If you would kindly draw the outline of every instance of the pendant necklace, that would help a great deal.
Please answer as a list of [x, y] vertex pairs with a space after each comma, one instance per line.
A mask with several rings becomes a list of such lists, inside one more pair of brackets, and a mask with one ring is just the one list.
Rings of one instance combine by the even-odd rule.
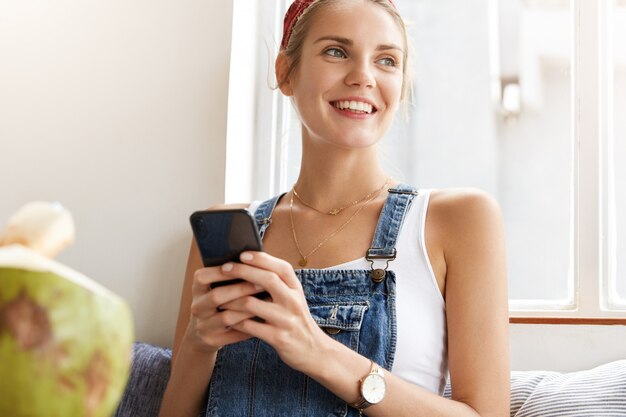
[[[363, 203], [352, 215], [348, 220], [343, 223], [340, 227], [324, 239], [312, 250], [306, 255], [302, 252], [297, 239], [295, 227], [293, 219], [293, 196], [295, 195], [294, 188], [292, 188], [292, 193], [290, 197], [290, 217], [292, 233], [295, 245], [301, 257], [299, 264], [301, 267], [305, 267], [308, 262], [308, 258], [323, 246], [328, 241], [333, 237], [344, 229], [361, 211], [370, 202], [380, 194], [388, 183], [390, 179], [387, 179], [381, 188], [375, 192], [368, 195], [366, 200], [361, 199]], [[323, 213], [327, 215], [332, 213]]]

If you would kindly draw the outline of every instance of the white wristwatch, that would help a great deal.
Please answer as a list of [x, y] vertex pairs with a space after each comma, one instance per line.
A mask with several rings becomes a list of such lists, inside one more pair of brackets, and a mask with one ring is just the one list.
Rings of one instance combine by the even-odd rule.
[[360, 411], [372, 405], [380, 403], [384, 398], [386, 391], [386, 383], [383, 371], [375, 362], [371, 361], [371, 368], [370, 373], [363, 377], [360, 381], [360, 392], [361, 396], [359, 400], [350, 406], [357, 409]]

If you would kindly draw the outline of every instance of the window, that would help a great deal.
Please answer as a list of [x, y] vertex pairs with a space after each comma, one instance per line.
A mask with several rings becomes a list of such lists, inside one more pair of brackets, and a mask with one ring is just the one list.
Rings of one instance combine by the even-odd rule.
[[607, 155], [609, 159], [609, 187], [612, 212], [609, 218], [612, 222], [610, 231], [611, 255], [610, 259], [614, 266], [610, 270], [609, 301], [611, 306], [626, 308], [626, 187], [623, 182], [626, 178], [626, 119], [622, 115], [626, 114], [626, 50], [623, 46], [623, 42], [626, 38], [626, 0], [614, 0], [612, 7], [608, 7], [607, 26], [607, 68], [606, 81], [609, 100], [607, 107], [607, 126], [609, 134], [609, 143], [607, 147]]
[[[400, 115], [380, 148], [384, 164], [395, 179], [427, 188], [471, 186], [481, 188], [495, 195], [504, 210], [508, 249], [512, 316], [621, 317], [626, 309], [626, 186], [620, 184], [626, 177], [626, 123], [617, 116], [626, 110], [626, 58], [621, 40], [626, 39], [626, 4], [625, 0], [478, 0], [470, 3], [463, 0], [420, 1], [394, 0], [404, 18], [410, 22], [409, 32], [415, 46], [415, 103], [406, 122]], [[275, 91], [268, 91], [266, 81], [280, 40], [283, 14], [290, 1], [282, 0], [267, 9], [247, 35], [235, 21], [233, 35], [264, 40], [257, 43], [257, 64], [250, 67], [259, 81], [254, 109], [247, 121], [254, 126], [254, 142], [260, 151], [249, 196], [260, 199], [288, 189], [298, 176], [300, 149], [299, 123], [288, 101]], [[234, 56], [251, 52], [233, 51]], [[238, 113], [237, 124], [245, 122]]]

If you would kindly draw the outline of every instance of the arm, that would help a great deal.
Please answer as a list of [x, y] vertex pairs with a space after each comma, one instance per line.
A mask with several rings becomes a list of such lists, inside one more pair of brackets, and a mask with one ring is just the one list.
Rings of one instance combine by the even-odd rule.
[[498, 204], [493, 198], [483, 193], [475, 192], [452, 191], [447, 195], [442, 195], [440, 216], [447, 222], [444, 251], [447, 268], [446, 299], [449, 342], [449, 362], [453, 399], [467, 403], [482, 415], [509, 415], [510, 401], [510, 379], [508, 333], [508, 288], [506, 268], [506, 255], [502, 217]]
[[[259, 292], [248, 285], [233, 285], [219, 291], [215, 290], [209, 297], [209, 283], [225, 278], [218, 272], [219, 268], [203, 268], [196, 242], [192, 240], [183, 286], [172, 354], [172, 364], [170, 378], [163, 398], [159, 415], [161, 417], [174, 416], [197, 416], [202, 408], [205, 395], [213, 370], [217, 352], [220, 346], [248, 338], [249, 336], [234, 332], [224, 332], [224, 321], [252, 317], [244, 314], [236, 317], [229, 313], [217, 313], [215, 306], [240, 296]], [[213, 209], [232, 208], [244, 208], [248, 205], [215, 206]]]
[[[211, 349], [203, 350], [200, 343], [193, 336], [193, 328], [190, 324], [192, 297], [192, 290], [195, 271], [202, 267], [196, 244], [192, 241], [182, 292], [172, 354], [171, 372], [161, 405], [159, 417], [178, 416], [197, 416], [202, 408], [202, 402], [213, 370], [217, 349], [211, 351]], [[206, 364], [199, 367], [198, 364]]]
[[[443, 193], [431, 202], [428, 224], [440, 242], [440, 258], [445, 259], [449, 357], [449, 364], [453, 389], [452, 400], [441, 397], [385, 372], [388, 388], [386, 397], [381, 403], [366, 409], [367, 416], [410, 416], [491, 417], [508, 415], [509, 404], [508, 325], [507, 289], [503, 231], [500, 213], [496, 203], [483, 193], [451, 191]], [[245, 320], [233, 327], [240, 331], [260, 338], [274, 346], [285, 363], [309, 375], [350, 404], [359, 398], [358, 381], [370, 371], [370, 361], [325, 335], [310, 317], [299, 283], [288, 263], [262, 253], [254, 253], [253, 260], [243, 260], [247, 265], [236, 264], [232, 270], [225, 272], [265, 286], [275, 301], [271, 304], [249, 297], [238, 299], [223, 307], [256, 315], [267, 319], [267, 324]]]

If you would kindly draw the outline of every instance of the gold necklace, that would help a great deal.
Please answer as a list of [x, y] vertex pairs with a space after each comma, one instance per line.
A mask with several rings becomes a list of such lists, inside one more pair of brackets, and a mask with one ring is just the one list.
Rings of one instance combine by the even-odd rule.
[[290, 199], [290, 219], [293, 238], [297, 249], [301, 257], [299, 264], [302, 268], [307, 265], [309, 257], [318, 250], [329, 240], [345, 228], [360, 212], [365, 206], [380, 194], [385, 186], [389, 181], [389, 178], [375, 194], [370, 196], [352, 215], [352, 216], [337, 229], [323, 240], [312, 250], [306, 255], [304, 255], [300, 247], [297, 239], [295, 227], [293, 219], [293, 197], [295, 193], [292, 192]]
[[322, 214], [333, 215], [337, 215], [345, 209], [351, 207], [367, 200], [373, 195], [381, 192], [383, 188], [387, 185], [391, 178], [387, 178], [384, 184], [380, 188], [373, 191], [368, 194], [364, 197], [358, 200], [356, 200], [342, 207], [333, 209], [327, 212], [320, 210], [308, 203], [303, 200], [296, 190], [294, 185], [292, 189], [293, 194], [297, 197], [300, 202], [306, 206]]

